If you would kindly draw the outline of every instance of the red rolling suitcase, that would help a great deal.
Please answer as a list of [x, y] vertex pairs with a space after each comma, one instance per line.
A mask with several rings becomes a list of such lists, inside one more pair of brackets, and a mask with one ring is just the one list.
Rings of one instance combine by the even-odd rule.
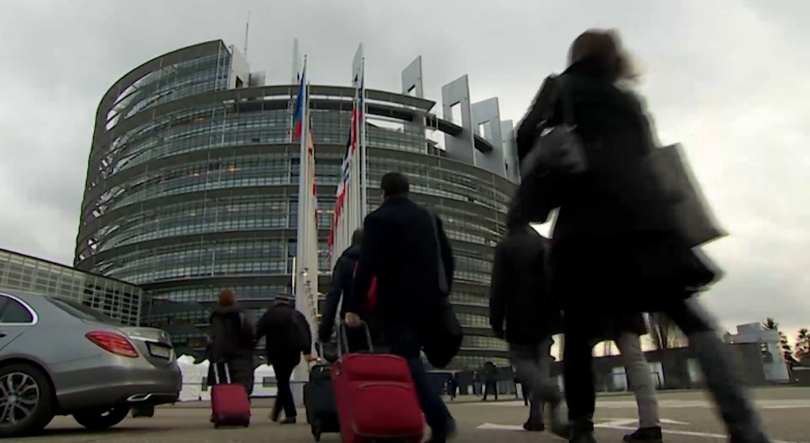
[[[404, 358], [395, 355], [366, 353], [348, 353], [345, 324], [340, 324], [338, 339], [339, 360], [332, 366], [332, 380], [343, 442], [349, 443], [395, 441], [405, 443], [421, 443], [424, 434], [425, 423], [415, 390], [410, 370]], [[368, 327], [364, 324], [369, 349], [373, 349]]]
[[223, 364], [225, 373], [225, 383], [221, 383], [218, 368], [216, 363], [212, 363], [215, 380], [211, 393], [212, 418], [215, 428], [222, 426], [241, 426], [248, 427], [250, 422], [251, 414], [251, 405], [246, 391], [244, 386], [240, 384], [231, 383], [229, 371], [227, 364]]

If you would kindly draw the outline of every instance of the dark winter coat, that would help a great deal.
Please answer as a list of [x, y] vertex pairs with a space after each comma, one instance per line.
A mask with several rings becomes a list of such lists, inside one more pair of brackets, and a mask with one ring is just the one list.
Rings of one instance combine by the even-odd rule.
[[494, 383], [498, 381], [498, 369], [493, 362], [487, 362], [484, 364], [485, 382], [488, 383]]
[[321, 342], [328, 343], [334, 330], [334, 325], [338, 310], [338, 306], [341, 306], [340, 318], [344, 318], [346, 311], [346, 303], [340, 304], [341, 298], [350, 293], [353, 282], [355, 267], [360, 256], [360, 245], [354, 245], [345, 250], [337, 261], [333, 270], [330, 290], [327, 294], [318, 333]]
[[253, 334], [253, 327], [246, 313], [237, 305], [223, 308], [219, 308], [211, 314], [210, 319], [212, 334], [208, 351], [209, 371], [207, 380], [209, 385], [215, 385], [214, 365], [219, 364], [218, 369], [221, 381], [224, 381], [224, 368], [222, 364], [227, 364], [231, 382], [243, 384], [249, 394], [253, 391], [254, 379], [253, 352], [254, 347]]
[[507, 342], [517, 344], [526, 344], [539, 343], [550, 336], [561, 332], [561, 310], [558, 303], [550, 296], [548, 289], [548, 270], [546, 265], [547, 241], [528, 225], [513, 230], [499, 242], [495, 250], [490, 292], [490, 325], [497, 335], [504, 334], [504, 319], [506, 323], [505, 337]]
[[312, 335], [309, 324], [303, 314], [286, 302], [277, 302], [260, 319], [256, 328], [256, 340], [266, 336], [265, 347], [269, 365], [288, 365], [295, 366], [299, 364], [302, 355], [306, 355], [312, 352]]
[[438, 262], [441, 258], [444, 265], [447, 287], [451, 288], [454, 266], [452, 251], [440, 219], [428, 210], [405, 196], [397, 196], [386, 199], [379, 208], [366, 217], [363, 227], [363, 238], [355, 283], [346, 308], [351, 312], [361, 312], [373, 277], [377, 276], [377, 312], [386, 330], [404, 325], [419, 328], [424, 327], [425, 312], [435, 308], [447, 294], [440, 294]]
[[[564, 308], [590, 312], [592, 317], [615, 317], [632, 313], [658, 311], [691, 295], [686, 288], [710, 281], [713, 277], [705, 264], [699, 261], [677, 231], [672, 204], [649, 165], [647, 156], [656, 148], [650, 125], [637, 97], [615, 86], [601, 70], [600, 64], [592, 60], [584, 60], [573, 65], [563, 74], [570, 89], [563, 92], [571, 97], [577, 134], [586, 150], [588, 169], [585, 173], [531, 184], [536, 192], [533, 203], [541, 206], [560, 207], [554, 229], [551, 261], [553, 290], [561, 299]], [[545, 125], [537, 125], [540, 112], [530, 112], [518, 130], [517, 140], [519, 155], [526, 154]], [[546, 123], [553, 125], [563, 120], [559, 101], [550, 104], [536, 103], [533, 109], [551, 105], [553, 117]]]

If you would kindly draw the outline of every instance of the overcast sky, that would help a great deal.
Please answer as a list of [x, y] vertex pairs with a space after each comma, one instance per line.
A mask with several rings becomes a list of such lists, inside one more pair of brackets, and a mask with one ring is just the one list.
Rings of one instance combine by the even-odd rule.
[[810, 189], [805, 178], [810, 170], [810, 53], [806, 48], [810, 34], [802, 20], [810, 15], [808, 0], [617, 1], [581, 0], [430, 1], [330, 0], [272, 1], [153, 0], [129, 1], [28, 1], [0, 2], [0, 39], [3, 43], [0, 81], [0, 247], [71, 264], [95, 109], [102, 95], [115, 80], [147, 59], [184, 46], [218, 38], [242, 48], [246, 14], [251, 14], [249, 61], [253, 70], [266, 70], [268, 83], [289, 82], [292, 38], [299, 38], [302, 52], [309, 54], [310, 78], [315, 83], [349, 85], [352, 59], [358, 43], [365, 42], [368, 88], [399, 90], [400, 71], [418, 55], [422, 55], [426, 96], [439, 101], [441, 86], [468, 73], [474, 101], [499, 96], [503, 119], [519, 120], [544, 76], [564, 69], [567, 48], [574, 37], [589, 27], [618, 27], [643, 68], [644, 80], [639, 88], [647, 98], [663, 143], [683, 142], [710, 202], [731, 235], [706, 249], [727, 270], [726, 278], [704, 297], [726, 327], [774, 316], [792, 338], [799, 326], [810, 326], [810, 235]]

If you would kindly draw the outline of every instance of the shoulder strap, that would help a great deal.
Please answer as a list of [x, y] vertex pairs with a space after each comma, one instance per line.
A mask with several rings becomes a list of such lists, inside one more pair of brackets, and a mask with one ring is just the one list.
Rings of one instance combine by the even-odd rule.
[[573, 94], [567, 75], [563, 74], [556, 77], [558, 100], [560, 101], [562, 107], [563, 117], [563, 122], [569, 126], [575, 126], [575, 119], [573, 101]]
[[548, 292], [552, 291], [551, 290], [550, 280], [551, 278], [551, 240], [542, 236], [544, 245], [543, 252], [543, 268], [545, 287]]
[[448, 285], [446, 271], [442, 257], [442, 246], [439, 238], [437, 221], [438, 215], [429, 210], [434, 236], [437, 246], [437, 251], [436, 251], [438, 274], [440, 292], [444, 295], [448, 295]]

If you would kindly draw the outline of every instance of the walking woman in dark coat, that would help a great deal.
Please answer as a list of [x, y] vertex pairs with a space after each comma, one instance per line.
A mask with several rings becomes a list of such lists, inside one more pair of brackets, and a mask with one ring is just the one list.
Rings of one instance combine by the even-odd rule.
[[235, 296], [231, 290], [225, 289], [218, 296], [218, 308], [210, 315], [210, 321], [212, 328], [212, 334], [209, 351], [209, 371], [207, 380], [209, 386], [215, 385], [214, 365], [218, 364], [218, 369], [221, 382], [225, 382], [225, 376], [223, 364], [227, 365], [232, 383], [243, 384], [249, 397], [252, 392], [254, 385], [253, 351], [254, 347], [253, 327], [247, 315], [238, 305]]
[[571, 425], [570, 442], [594, 443], [592, 421], [595, 399], [592, 369], [592, 340], [605, 332], [597, 330], [604, 321], [642, 312], [665, 312], [686, 334], [734, 443], [768, 442], [755, 412], [743, 392], [732, 368], [729, 352], [712, 329], [705, 313], [689, 300], [699, 289], [711, 283], [717, 276], [695, 253], [684, 240], [675, 218], [672, 202], [665, 199], [659, 179], [644, 161], [656, 146], [650, 124], [637, 97], [618, 86], [621, 81], [631, 79], [632, 72], [616, 32], [592, 30], [581, 35], [573, 42], [569, 55], [569, 68], [556, 80], [547, 80], [517, 131], [517, 149], [522, 160], [545, 129], [563, 122], [563, 107], [559, 97], [570, 100], [576, 134], [585, 150], [586, 168], [584, 172], [568, 175], [544, 175], [535, 181], [525, 180], [516, 196], [511, 216], [527, 217], [526, 222], [546, 222], [547, 209], [559, 208], [554, 230], [551, 257], [553, 293], [560, 299], [564, 312], [565, 349], [564, 356], [565, 393]]

